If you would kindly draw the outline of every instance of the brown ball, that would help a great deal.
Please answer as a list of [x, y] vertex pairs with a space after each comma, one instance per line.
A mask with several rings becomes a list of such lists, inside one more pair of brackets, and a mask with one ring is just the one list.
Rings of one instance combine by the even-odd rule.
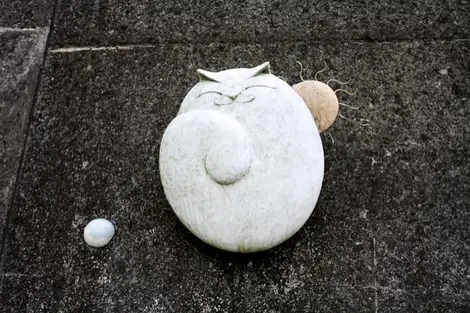
[[326, 130], [334, 123], [339, 111], [339, 102], [334, 91], [326, 84], [322, 82], [313, 80], [308, 80], [294, 85], [293, 88], [303, 99], [310, 111], [320, 132], [324, 132]]

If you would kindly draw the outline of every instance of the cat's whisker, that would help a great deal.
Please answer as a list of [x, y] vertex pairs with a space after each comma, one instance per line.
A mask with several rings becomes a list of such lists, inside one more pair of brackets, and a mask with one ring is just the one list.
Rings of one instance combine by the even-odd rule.
[[355, 95], [356, 93], [356, 91], [352, 91], [352, 92], [348, 90], [340, 88], [340, 89], [335, 90], [335, 95], [338, 92], [343, 92], [349, 95]]
[[327, 132], [329, 133], [327, 133], [331, 140], [333, 145], [334, 145], [335, 142], [333, 136], [332, 137], [331, 133]]
[[301, 62], [297, 61], [295, 62], [298, 63], [300, 66], [300, 73], [299, 73], [301, 81], [304, 81], [303, 74], [302, 75], [303, 70], [303, 66]]
[[369, 120], [365, 119], [362, 119], [362, 117], [359, 121], [351, 119], [350, 119], [344, 116], [339, 112], [338, 114], [340, 117], [341, 118], [345, 120], [359, 125], [363, 127], [371, 126], [370, 125]]
[[342, 82], [336, 79], [329, 79], [326, 83], [329, 87], [330, 82], [335, 82], [341, 85], [346, 85], [350, 83], [351, 81], [351, 79], [350, 79], [346, 82]]
[[327, 70], [328, 68], [328, 66], [326, 62], [324, 60], [323, 62], [325, 65], [325, 67], [319, 71], [315, 73], [314, 78], [314, 79], [318, 81], [317, 77], [318, 75], [319, 74]]
[[340, 105], [343, 106], [347, 107], [354, 110], [359, 110], [359, 107], [352, 106], [342, 102], [339, 102]]

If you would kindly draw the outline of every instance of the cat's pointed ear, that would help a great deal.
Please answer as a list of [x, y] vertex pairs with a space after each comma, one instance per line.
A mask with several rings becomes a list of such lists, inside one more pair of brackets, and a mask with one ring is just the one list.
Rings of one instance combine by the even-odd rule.
[[201, 82], [202, 81], [208, 81], [219, 82], [215, 76], [216, 76], [216, 74], [212, 72], [207, 71], [200, 69], [198, 69], [197, 72], [199, 76]]
[[263, 74], [271, 74], [270, 67], [270, 63], [268, 62], [266, 62], [252, 69], [251, 77], [252, 77]]

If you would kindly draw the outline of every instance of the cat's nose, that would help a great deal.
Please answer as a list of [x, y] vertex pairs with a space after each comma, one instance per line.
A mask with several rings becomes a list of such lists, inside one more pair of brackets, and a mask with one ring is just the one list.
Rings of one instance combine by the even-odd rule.
[[236, 99], [240, 93], [228, 93], [230, 94], [226, 94], [224, 95], [233, 101], [236, 100]]
[[226, 95], [222, 95], [217, 99], [215, 100], [215, 104], [220, 106], [221, 105], [227, 105], [233, 103], [235, 101], [236, 97], [237, 96], [233, 97]]

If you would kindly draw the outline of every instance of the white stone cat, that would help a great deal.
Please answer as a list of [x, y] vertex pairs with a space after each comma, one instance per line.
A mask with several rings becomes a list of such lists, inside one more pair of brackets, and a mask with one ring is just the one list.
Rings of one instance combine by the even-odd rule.
[[160, 149], [160, 174], [166, 197], [181, 222], [195, 235], [205, 242], [220, 249], [237, 252], [254, 252], [268, 249], [281, 243], [298, 231], [310, 216], [317, 202], [322, 185], [324, 170], [324, 157], [321, 139], [313, 118], [303, 100], [287, 83], [270, 73], [269, 62], [256, 67], [231, 69], [215, 73], [199, 70], [200, 81], [188, 93], [182, 103], [177, 116], [168, 126], [163, 136]]

